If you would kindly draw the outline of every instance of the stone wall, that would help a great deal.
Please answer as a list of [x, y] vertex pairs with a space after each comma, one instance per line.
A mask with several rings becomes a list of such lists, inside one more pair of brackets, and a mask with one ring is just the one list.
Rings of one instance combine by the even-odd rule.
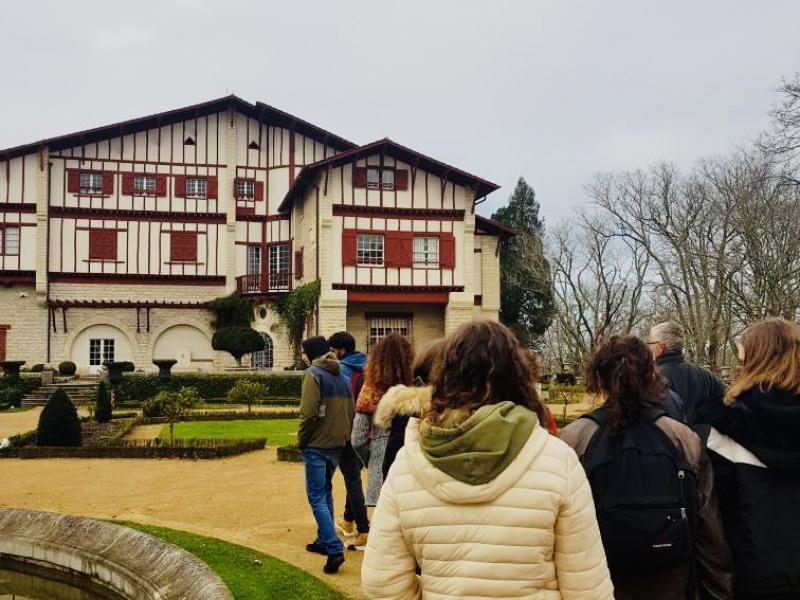
[[37, 304], [36, 291], [33, 285], [27, 286], [15, 285], [7, 288], [0, 288], [0, 325], [9, 325], [6, 335], [6, 359], [11, 360], [23, 360], [27, 362], [27, 366], [46, 362], [46, 344], [48, 321], [48, 313], [47, 308]]

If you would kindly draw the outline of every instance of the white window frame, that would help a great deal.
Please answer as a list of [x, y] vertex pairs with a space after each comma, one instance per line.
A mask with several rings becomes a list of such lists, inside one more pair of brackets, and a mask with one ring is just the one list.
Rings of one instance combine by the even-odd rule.
[[134, 175], [133, 184], [133, 188], [134, 194], [146, 194], [151, 195], [156, 193], [156, 177], [153, 175]]
[[366, 166], [366, 187], [369, 189], [395, 190], [395, 169], [391, 167]]
[[14, 226], [0, 227], [0, 255], [9, 256], [18, 256], [20, 252], [20, 239], [21, 231], [19, 227]]
[[277, 244], [269, 246], [268, 254], [269, 262], [269, 273], [289, 273], [289, 248], [288, 244]]
[[102, 193], [103, 189], [103, 177], [102, 173], [86, 171], [79, 171], [79, 188], [82, 193]]
[[236, 197], [242, 199], [247, 199], [251, 200], [255, 198], [255, 180], [237, 179], [236, 184]]
[[413, 263], [414, 267], [423, 268], [438, 268], [440, 264], [440, 241], [438, 237], [434, 236], [420, 236], [413, 238]]
[[385, 237], [380, 234], [357, 234], [357, 264], [360, 266], [383, 266], [385, 261]]
[[208, 180], [203, 177], [187, 177], [185, 181], [185, 196], [188, 198], [207, 198], [208, 194]]
[[257, 275], [261, 273], [262, 258], [261, 253], [261, 246], [251, 244], [247, 246], [247, 261], [246, 266], [248, 275]]
[[115, 361], [116, 353], [116, 347], [114, 338], [91, 338], [89, 341], [89, 366], [101, 366], [106, 362], [111, 362]]
[[380, 340], [393, 333], [398, 333], [411, 341], [412, 339], [412, 332], [413, 316], [374, 315], [368, 317], [368, 335], [366, 345], [368, 351]]

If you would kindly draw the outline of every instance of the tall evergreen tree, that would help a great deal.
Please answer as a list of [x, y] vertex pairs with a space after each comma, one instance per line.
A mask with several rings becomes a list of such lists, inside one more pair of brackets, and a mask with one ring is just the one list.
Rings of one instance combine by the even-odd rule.
[[99, 423], [109, 423], [112, 419], [112, 407], [111, 396], [105, 382], [101, 381], [98, 387], [96, 400], [95, 413], [95, 420]]
[[37, 446], [80, 446], [82, 434], [80, 421], [75, 407], [68, 395], [63, 389], [58, 388], [52, 395], [40, 416], [37, 431]]
[[493, 219], [516, 231], [518, 235], [504, 242], [500, 251], [501, 287], [501, 301], [500, 320], [513, 330], [523, 344], [529, 347], [533, 346], [549, 327], [554, 313], [550, 267], [544, 255], [543, 244], [544, 224], [539, 215], [539, 206], [533, 189], [521, 176], [507, 205], [492, 214]]

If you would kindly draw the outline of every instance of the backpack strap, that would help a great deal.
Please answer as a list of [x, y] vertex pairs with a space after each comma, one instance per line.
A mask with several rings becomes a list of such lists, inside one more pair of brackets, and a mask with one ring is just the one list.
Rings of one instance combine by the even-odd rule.
[[657, 408], [646, 408], [641, 411], [640, 414], [642, 418], [653, 423], [660, 418], [664, 416], [669, 416], [665, 409]]
[[598, 426], [602, 427], [607, 424], [607, 416], [605, 407], [601, 407], [599, 408], [584, 414], [578, 418], [585, 418], [595, 422]]

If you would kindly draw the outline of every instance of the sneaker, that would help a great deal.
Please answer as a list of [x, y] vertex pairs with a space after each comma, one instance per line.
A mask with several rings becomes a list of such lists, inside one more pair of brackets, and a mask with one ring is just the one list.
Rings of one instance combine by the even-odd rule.
[[336, 573], [345, 561], [344, 554], [340, 553], [340, 554], [329, 555], [327, 559], [326, 563], [323, 568], [324, 573], [328, 574], [332, 574]]
[[356, 550], [363, 551], [366, 546], [368, 538], [368, 533], [358, 533], [358, 535], [348, 544], [347, 549], [352, 551]]
[[315, 553], [323, 555], [327, 555], [327, 551], [322, 545], [315, 541], [306, 545], [306, 549], [308, 552]]
[[341, 519], [336, 519], [336, 528], [338, 533], [344, 537], [352, 537], [357, 534], [357, 530], [354, 522]]

